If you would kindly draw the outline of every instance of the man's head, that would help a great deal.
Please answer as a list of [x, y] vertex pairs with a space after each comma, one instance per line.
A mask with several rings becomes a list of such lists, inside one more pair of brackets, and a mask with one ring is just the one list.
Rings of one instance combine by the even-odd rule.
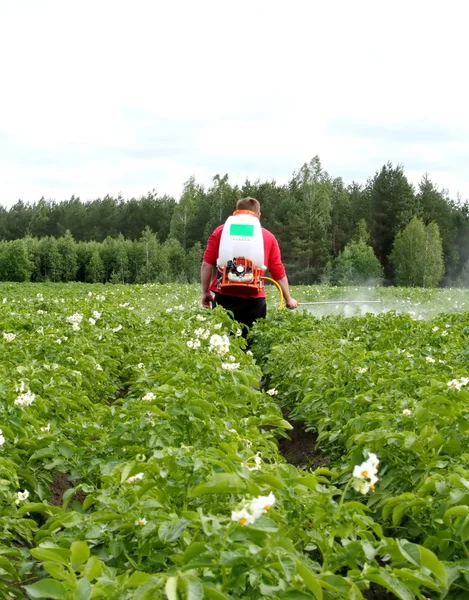
[[254, 213], [260, 217], [260, 205], [259, 201], [254, 198], [250, 197], [246, 197], [238, 200], [236, 207], [237, 210], [248, 210]]

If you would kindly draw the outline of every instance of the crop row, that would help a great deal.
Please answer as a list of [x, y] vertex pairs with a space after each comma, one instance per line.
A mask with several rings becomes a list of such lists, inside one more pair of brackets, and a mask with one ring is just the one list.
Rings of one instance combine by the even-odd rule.
[[383, 528], [386, 535], [408, 539], [432, 551], [445, 563], [451, 584], [448, 598], [465, 598], [469, 593], [469, 452], [469, 379], [468, 375], [469, 339], [469, 314], [441, 314], [428, 321], [406, 314], [390, 313], [349, 318], [331, 316], [319, 319], [303, 314], [279, 314], [267, 324], [257, 328], [254, 351], [270, 382], [278, 391], [277, 399], [291, 419], [301, 422], [327, 460], [331, 481], [337, 485], [344, 484], [350, 471], [368, 451], [375, 453], [380, 459], [379, 479], [375, 486], [363, 499], [373, 517]]

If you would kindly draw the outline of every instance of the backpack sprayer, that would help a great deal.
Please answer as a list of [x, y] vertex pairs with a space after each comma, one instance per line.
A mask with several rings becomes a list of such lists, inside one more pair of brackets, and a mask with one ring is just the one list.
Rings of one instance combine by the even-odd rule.
[[[278, 282], [271, 278], [261, 275], [267, 268], [264, 263], [264, 247], [262, 229], [258, 216], [254, 212], [247, 210], [237, 210], [227, 219], [221, 235], [217, 266], [220, 276], [217, 281], [217, 285], [221, 292], [229, 295], [230, 291], [249, 291], [255, 294], [264, 287], [264, 281], [269, 280], [278, 288], [280, 296], [279, 308], [283, 308], [285, 305], [283, 292]], [[357, 300], [346, 301], [342, 300], [331, 301], [303, 302], [297, 306], [305, 306], [335, 304], [346, 304], [359, 303], [363, 304], [380, 303], [380, 300], [363, 301]]]

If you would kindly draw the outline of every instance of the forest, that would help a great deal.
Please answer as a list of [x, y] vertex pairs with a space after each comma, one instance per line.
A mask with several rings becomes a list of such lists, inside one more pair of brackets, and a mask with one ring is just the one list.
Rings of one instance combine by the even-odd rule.
[[192, 177], [185, 183], [180, 197], [159, 196], [155, 190], [140, 198], [105, 197], [86, 202], [75, 196], [63, 201], [41, 199], [33, 204], [19, 200], [9, 208], [0, 207], [0, 281], [73, 281], [135, 283], [180, 281], [191, 282], [198, 281], [203, 249], [210, 232], [230, 215], [239, 197], [252, 196], [261, 201], [262, 225], [277, 235], [291, 284], [329, 283], [343, 285], [367, 282], [428, 287], [444, 286], [465, 286], [469, 280], [469, 205], [459, 197], [452, 199], [425, 174], [416, 188], [409, 182], [402, 165], [386, 164], [364, 183], [355, 182], [346, 185], [340, 177], [333, 178], [323, 168], [318, 156], [293, 173], [287, 184], [280, 184], [275, 181], [247, 181], [240, 187], [230, 183], [228, 175], [216, 175], [207, 189]]

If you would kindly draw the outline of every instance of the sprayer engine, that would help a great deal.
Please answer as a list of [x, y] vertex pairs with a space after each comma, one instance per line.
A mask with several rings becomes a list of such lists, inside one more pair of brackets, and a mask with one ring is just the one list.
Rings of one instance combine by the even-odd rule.
[[236, 282], [251, 282], [254, 277], [253, 271], [252, 262], [241, 257], [239, 257], [227, 262], [226, 270], [227, 274], [227, 278], [231, 281]]

